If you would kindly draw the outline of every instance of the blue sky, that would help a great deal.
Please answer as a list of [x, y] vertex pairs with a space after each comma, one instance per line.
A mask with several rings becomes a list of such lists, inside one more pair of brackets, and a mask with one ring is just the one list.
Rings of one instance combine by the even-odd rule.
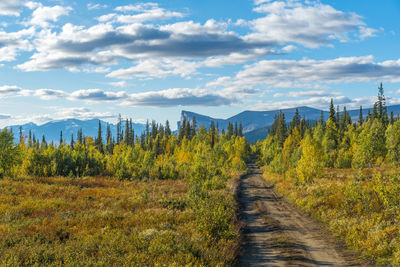
[[364, 1], [328, 0], [324, 1], [298, 0], [185, 1], [177, 0], [144, 2], [138, 1], [83, 1], [50, 0], [44, 1], [0, 0], [0, 126], [30, 122], [41, 124], [49, 121], [70, 118], [86, 119], [99, 118], [113, 122], [119, 113], [124, 117], [131, 117], [138, 121], [153, 119], [162, 122], [169, 119], [172, 125], [178, 120], [182, 109], [217, 117], [225, 118], [245, 110], [268, 110], [300, 106], [327, 109], [331, 98], [343, 108], [370, 107], [376, 99], [378, 83], [383, 82], [389, 104], [400, 104], [400, 2], [396, 0]]

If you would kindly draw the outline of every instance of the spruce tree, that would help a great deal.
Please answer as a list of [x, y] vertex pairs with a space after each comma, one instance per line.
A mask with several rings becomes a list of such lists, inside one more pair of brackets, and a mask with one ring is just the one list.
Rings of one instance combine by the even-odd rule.
[[171, 135], [171, 131], [169, 121], [168, 120], [166, 121], [165, 132], [166, 136], [170, 136]]
[[394, 122], [394, 114], [392, 110], [390, 113], [390, 120], [389, 122], [392, 126]]
[[126, 119], [125, 124], [125, 134], [124, 141], [126, 145], [129, 145], [130, 143], [130, 134], [129, 121], [130, 120]]
[[378, 88], [378, 93], [377, 110], [379, 118], [381, 118], [382, 120], [384, 113], [384, 109], [386, 105], [386, 102], [384, 94], [383, 84], [381, 82], [380, 85]]
[[340, 114], [339, 105], [337, 105], [336, 116], [336, 124], [338, 125], [336, 125], [338, 128], [340, 121]]
[[132, 118], [130, 118], [130, 124], [129, 126], [130, 130], [129, 128], [130, 132], [130, 139], [129, 141], [131, 142], [129, 142], [132, 147], [134, 146], [135, 139], [135, 135], [134, 131], [133, 126]]
[[102, 133], [101, 122], [99, 119], [98, 126], [98, 132], [97, 137], [95, 141], [95, 145], [98, 150], [103, 153], [103, 148]]
[[61, 130], [60, 132], [60, 136], [59, 145], [61, 146], [63, 143], [63, 134]]
[[19, 130], [19, 143], [22, 144], [24, 142], [23, 137], [22, 125], [21, 127], [20, 125]]
[[294, 115], [292, 119], [292, 121], [290, 125], [290, 133], [294, 128], [298, 127], [297, 128], [299, 127], [301, 118], [297, 107]]
[[324, 121], [325, 123], [324, 118], [324, 113], [321, 109], [321, 113], [319, 123], [322, 125], [324, 125]]
[[286, 139], [287, 135], [287, 130], [285, 116], [283, 112], [281, 110], [279, 116], [278, 125], [276, 131], [276, 137], [280, 146], [283, 147], [283, 144]]
[[70, 145], [73, 150], [74, 148], [75, 143], [74, 139], [74, 136], [75, 135], [71, 134], [71, 138]]
[[28, 147], [31, 148], [32, 146], [32, 133], [30, 129], [29, 132]]
[[180, 143], [182, 141], [185, 134], [186, 120], [186, 118], [183, 118], [183, 122], [182, 120], [181, 123], [178, 134], [178, 139]]
[[377, 102], [375, 102], [373, 107], [372, 118], [373, 119], [378, 119], [380, 118], [379, 113], [379, 106], [378, 108], [379, 103]]
[[234, 132], [233, 128], [233, 124], [229, 122], [228, 124], [227, 133], [228, 138], [231, 138], [233, 136]]
[[211, 147], [213, 148], [215, 144], [215, 125], [214, 121], [211, 121], [210, 128], [211, 143]]
[[243, 129], [242, 122], [240, 122], [239, 127], [238, 134], [241, 138], [243, 135]]
[[186, 138], [191, 139], [192, 135], [191, 137], [192, 132], [191, 125], [189, 121], [186, 121], [186, 125], [184, 131], [185, 129], [184, 134], [185, 137], [186, 135]]
[[329, 111], [329, 119], [336, 124], [337, 123], [336, 118], [336, 113], [334, 107], [333, 100], [331, 97], [331, 101]]
[[[122, 140], [122, 134], [121, 132], [122, 128], [121, 130], [122, 118], [120, 113], [118, 117], [117, 128], [117, 144], [121, 144], [120, 143]], [[147, 124], [146, 127], [148, 126]]]
[[238, 135], [238, 125], [236, 121], [235, 120], [234, 134], [236, 138]]
[[155, 121], [156, 120], [152, 120], [151, 127], [152, 127], [151, 131], [151, 135], [153, 139], [155, 139], [157, 135], [158, 130], [158, 126]]
[[362, 125], [364, 121], [363, 117], [363, 113], [362, 106], [360, 106], [359, 117], [359, 121], [358, 122], [360, 127]]
[[192, 124], [192, 131], [191, 135], [194, 136], [196, 135], [197, 125], [196, 117], [193, 117]]
[[[42, 138], [42, 145], [43, 143], [46, 148], [47, 146], [47, 142], [45, 138], [45, 135], [43, 135]], [[37, 142], [37, 146], [39, 143], [40, 142]]]
[[80, 128], [77, 133], [77, 141], [82, 144], [83, 144], [83, 135], [82, 128]]

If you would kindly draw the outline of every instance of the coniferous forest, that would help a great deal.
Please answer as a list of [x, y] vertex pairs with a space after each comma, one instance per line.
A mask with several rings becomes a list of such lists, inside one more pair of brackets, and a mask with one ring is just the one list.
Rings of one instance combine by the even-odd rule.
[[398, 169], [400, 162], [400, 120], [388, 113], [382, 84], [372, 113], [364, 114], [361, 106], [359, 118], [353, 122], [345, 107], [341, 110], [331, 100], [329, 118], [311, 122], [297, 113], [290, 122], [286, 122], [284, 112], [277, 115], [266, 139], [251, 146], [242, 135], [242, 126], [232, 124], [225, 130], [212, 123], [208, 129], [203, 125], [198, 126], [195, 121], [183, 121], [178, 133], [172, 133], [168, 120], [164, 126], [153, 121], [139, 137], [132, 130], [132, 120], [119, 118], [117, 136], [112, 136], [109, 126], [104, 133], [100, 123], [97, 137], [86, 136], [81, 131], [67, 142], [60, 132], [60, 144], [47, 143], [45, 137], [39, 140], [31, 134], [24, 136], [21, 130], [19, 143], [13, 143], [13, 133], [5, 129], [0, 132], [0, 265], [80, 265], [133, 265], [139, 262], [145, 265], [161, 264], [180, 266], [189, 264], [210, 266], [235, 264], [239, 253], [241, 223], [237, 215], [236, 189], [240, 176], [247, 172], [247, 163], [256, 157], [266, 181], [274, 184], [276, 190], [297, 207], [323, 223], [350, 247], [365, 257], [383, 265], [400, 265], [400, 183]]

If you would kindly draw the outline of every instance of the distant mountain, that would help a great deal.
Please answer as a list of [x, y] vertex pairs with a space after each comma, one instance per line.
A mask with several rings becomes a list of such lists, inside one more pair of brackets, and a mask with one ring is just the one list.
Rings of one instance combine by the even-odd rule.
[[[53, 121], [46, 123], [42, 125], [38, 125], [34, 123], [28, 123], [23, 125], [14, 125], [6, 128], [12, 129], [14, 133], [14, 138], [16, 142], [19, 138], [19, 130], [20, 126], [22, 127], [23, 133], [24, 135], [28, 135], [30, 130], [36, 137], [36, 139], [42, 140], [42, 136], [45, 135], [46, 141], [50, 142], [59, 143], [60, 137], [60, 131], [64, 132], [63, 133], [63, 137], [68, 143], [71, 139], [71, 135], [73, 134], [76, 141], [76, 136], [79, 129], [82, 129], [83, 134], [86, 136], [91, 136], [96, 137], [98, 132], [99, 119], [86, 120], [70, 119], [66, 119], [68, 120]], [[145, 131], [145, 125], [141, 124], [133, 123], [133, 127], [135, 135], [139, 135]], [[105, 140], [106, 132], [107, 122], [100, 120], [102, 128], [103, 138]], [[117, 128], [116, 124], [110, 124], [111, 129], [113, 137], [116, 137]], [[123, 131], [125, 127], [125, 121], [122, 124]]]
[[[264, 139], [266, 137], [268, 129], [273, 123], [275, 115], [279, 114], [280, 110], [273, 110], [271, 111], [244, 111], [232, 117], [225, 119], [215, 118], [188, 111], [181, 111], [181, 119], [178, 123], [178, 130], [184, 118], [187, 121], [191, 121], [195, 118], [198, 126], [203, 124], [208, 128], [213, 120], [218, 125], [220, 130], [226, 129], [229, 123], [242, 123], [244, 136], [251, 142]], [[324, 111], [317, 109], [303, 106], [298, 108], [300, 116], [311, 122], [319, 120], [322, 112], [325, 120], [327, 120], [329, 115], [329, 111]], [[286, 120], [289, 124], [295, 114], [296, 108], [292, 108], [281, 110], [285, 115]], [[347, 111], [351, 117], [353, 122], [358, 121], [359, 117], [359, 109]], [[392, 110], [395, 115], [400, 114], [400, 105], [388, 106], [388, 115]], [[362, 110], [365, 118], [368, 113], [368, 109], [372, 114], [372, 108]]]
[[[272, 111], [244, 111], [234, 116], [227, 119], [219, 119], [206, 116], [187, 111], [182, 111], [181, 116], [181, 121], [185, 119], [191, 121], [192, 121], [195, 116], [198, 125], [204, 124], [208, 128], [212, 120], [218, 124], [220, 129], [226, 129], [229, 123], [242, 123], [244, 133], [250, 132], [257, 129], [268, 126], [272, 125], [275, 115], [279, 114], [280, 110], [274, 110]], [[316, 109], [308, 107], [299, 107], [298, 109], [301, 116], [305, 117], [309, 120], [318, 120], [321, 114], [321, 110]], [[291, 120], [295, 114], [296, 108], [289, 109], [284, 109], [281, 111], [285, 113], [287, 122]], [[178, 122], [178, 129], [180, 126], [181, 122]], [[324, 112], [324, 116], [328, 114], [327, 112]]]

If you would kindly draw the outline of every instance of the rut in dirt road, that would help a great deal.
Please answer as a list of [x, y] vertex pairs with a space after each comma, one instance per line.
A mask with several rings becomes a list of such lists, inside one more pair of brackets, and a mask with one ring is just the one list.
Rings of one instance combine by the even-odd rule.
[[243, 239], [244, 242], [241, 257], [239, 259], [239, 266], [371, 266], [365, 263], [361, 263], [357, 258], [326, 231], [317, 223], [299, 213], [296, 209], [275, 194], [273, 187], [268, 185], [266, 181], [262, 178], [261, 172], [255, 164], [248, 164], [250, 174], [243, 177], [240, 182], [239, 195], [240, 217], [246, 223]]

